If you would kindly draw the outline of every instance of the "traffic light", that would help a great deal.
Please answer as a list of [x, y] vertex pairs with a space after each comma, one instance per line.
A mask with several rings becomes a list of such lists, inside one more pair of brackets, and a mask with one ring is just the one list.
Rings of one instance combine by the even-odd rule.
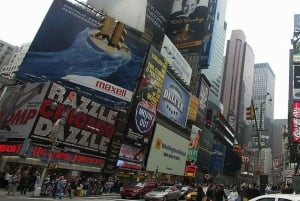
[[124, 37], [127, 33], [126, 29], [125, 28], [125, 24], [121, 23], [122, 22], [117, 22], [117, 24], [116, 24], [114, 32], [113, 32], [111, 37], [110, 44], [111, 45], [118, 48], [120, 50], [122, 47], [122, 42], [124, 42]]
[[249, 120], [254, 120], [254, 108], [252, 103], [250, 106], [246, 108], [246, 119]]

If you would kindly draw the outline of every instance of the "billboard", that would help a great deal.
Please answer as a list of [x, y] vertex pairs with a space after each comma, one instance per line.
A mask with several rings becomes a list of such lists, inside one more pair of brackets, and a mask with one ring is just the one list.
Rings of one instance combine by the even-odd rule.
[[149, 50], [148, 56], [145, 63], [145, 67], [136, 92], [133, 102], [133, 108], [130, 114], [128, 126], [128, 131], [125, 137], [130, 141], [136, 145], [141, 147], [144, 142], [147, 143], [152, 135], [152, 130], [156, 116], [157, 106], [160, 99], [161, 94], [164, 80], [167, 69], [167, 62], [161, 54], [152, 46], [151, 46]]
[[[96, 100], [109, 107], [114, 108], [120, 105], [124, 108], [129, 108], [133, 92], [142, 69], [145, 53], [149, 45], [134, 33], [128, 30], [125, 36], [124, 27], [107, 16], [100, 26], [100, 16], [94, 14], [83, 8], [64, 0], [55, 0], [51, 6], [40, 27], [22, 63], [16, 76], [18, 79], [33, 82], [44, 80], [59, 81], [71, 88], [79, 90], [87, 96]], [[116, 38], [124, 37], [125, 42], [111, 40]], [[107, 32], [111, 34], [104, 34]]]
[[295, 143], [300, 143], [300, 102], [293, 102], [292, 107], [292, 123], [291, 127], [292, 131], [292, 141]]
[[123, 1], [115, 0], [110, 1], [104, 0], [88, 0], [87, 3], [92, 6], [106, 14], [113, 17], [131, 27], [144, 33], [145, 38], [147, 38], [148, 42], [152, 44], [157, 48], [160, 49], [164, 36], [169, 15], [171, 11], [173, 3], [173, 0], [165, 0], [162, 4], [160, 0], [138, 0], [140, 1], [132, 0], [121, 0]]
[[296, 32], [300, 31], [300, 14], [294, 14], [294, 32]]
[[205, 122], [206, 118], [206, 113], [208, 101], [209, 92], [210, 88], [210, 84], [209, 82], [204, 75], [201, 75], [200, 84], [198, 92], [199, 102], [199, 106], [197, 111], [197, 115], [195, 124], [201, 128], [202, 128]]
[[146, 170], [155, 172], [156, 171], [162, 173], [166, 173], [174, 175], [179, 175], [183, 176], [184, 174], [187, 154], [189, 141], [186, 139], [157, 123], [156, 126], [152, 142], [151, 147], [148, 158]]
[[157, 111], [172, 121], [181, 126], [184, 127], [186, 126], [187, 117], [188, 113], [190, 97], [188, 92], [168, 73], [167, 73], [164, 81], [162, 93], [158, 106]]
[[200, 61], [201, 68], [204, 68], [205, 66], [209, 66], [211, 62], [211, 53], [212, 55], [211, 48], [211, 44], [213, 36], [214, 25], [216, 13], [217, 5], [218, 0], [209, 0], [209, 6], [208, 4], [209, 10], [207, 20], [207, 25], [205, 28], [207, 29], [203, 32], [207, 34], [203, 37], [202, 42], [201, 54]]
[[192, 73], [192, 69], [185, 59], [174, 45], [166, 35], [165, 35], [162, 46], [161, 50], [161, 54], [164, 56], [170, 65], [170, 67], [174, 72], [174, 74], [178, 77], [188, 86], [190, 85], [191, 77]]
[[112, 136], [114, 135], [117, 112], [106, 107], [105, 106], [66, 88], [63, 86], [56, 83], [52, 83], [39, 109], [35, 123], [31, 132], [30, 138], [49, 141], [47, 140], [54, 135], [55, 141], [57, 147], [63, 146], [62, 147], [83, 152], [93, 153], [96, 155], [106, 156]]
[[188, 176], [195, 176], [196, 172], [188, 172], [187, 170], [197, 170], [197, 165], [198, 154], [200, 147], [200, 143], [202, 135], [202, 129], [199, 128], [194, 125], [192, 125], [192, 127], [189, 145], [186, 164], [186, 169], [185, 175]]
[[197, 6], [194, 2], [190, 3], [190, 1], [179, 0], [174, 2], [172, 12], [170, 16], [166, 34], [167, 34], [170, 39], [175, 45], [178, 49], [183, 55], [190, 54], [195, 54], [199, 55], [201, 50], [202, 40], [206, 34], [207, 19], [209, 11], [208, 7], [209, 5], [209, 0], [201, 0]]
[[49, 83], [34, 83], [32, 84], [26, 84], [10, 86], [5, 88], [1, 96], [0, 103], [0, 138], [28, 138], [29, 135], [35, 121], [38, 116], [38, 112], [44, 98], [49, 85]]
[[300, 63], [300, 32], [294, 32], [293, 43], [293, 63]]
[[121, 0], [123, 1], [115, 0], [109, 0], [111, 1], [103, 0], [88, 0], [87, 3], [88, 4], [107, 15], [111, 16], [124, 23], [142, 32], [143, 32], [145, 28], [146, 10], [147, 0], [138, 0], [140, 1], [132, 0]]
[[222, 169], [223, 165], [224, 151], [224, 145], [220, 144], [212, 144], [211, 153], [210, 171], [210, 173], [214, 174], [218, 174]]

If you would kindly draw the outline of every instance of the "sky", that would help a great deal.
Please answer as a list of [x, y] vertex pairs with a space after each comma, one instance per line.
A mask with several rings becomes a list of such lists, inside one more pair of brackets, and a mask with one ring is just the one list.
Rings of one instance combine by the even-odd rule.
[[[286, 0], [282, 1], [276, 0], [228, 0], [227, 11], [226, 9], [227, 35], [226, 39], [230, 39], [231, 30], [241, 29], [245, 34], [247, 43], [252, 47], [255, 57], [255, 63], [269, 63], [276, 77], [274, 104], [274, 119], [287, 118], [288, 110], [288, 83], [289, 51], [292, 47], [290, 41], [293, 36], [293, 19], [294, 14], [300, 14], [300, 0]], [[24, 43], [31, 42], [39, 28], [53, 0], [9, 0], [0, 2], [0, 39], [13, 45], [19, 46]]]

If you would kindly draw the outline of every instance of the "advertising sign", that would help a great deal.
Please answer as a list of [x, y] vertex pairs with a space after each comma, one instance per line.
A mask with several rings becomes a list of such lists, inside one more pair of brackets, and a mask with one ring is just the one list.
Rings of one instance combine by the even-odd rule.
[[224, 149], [223, 145], [221, 144], [212, 144], [211, 162], [210, 165], [210, 173], [215, 174], [216, 174], [222, 169], [223, 165]]
[[209, 10], [207, 20], [207, 24], [205, 32], [204, 30], [205, 35], [202, 40], [201, 56], [200, 63], [201, 67], [204, 68], [205, 66], [209, 66], [211, 62], [211, 45], [213, 34], [215, 18], [216, 14], [217, 4], [218, 0], [209, 0], [209, 5], [208, 3]]
[[161, 94], [163, 83], [167, 69], [167, 62], [152, 45], [149, 50], [148, 56], [145, 64], [145, 68], [140, 81], [133, 103], [134, 107], [130, 115], [129, 122], [128, 131], [126, 135], [126, 138], [133, 143], [138, 146], [142, 146], [143, 142], [148, 142], [152, 134], [152, 130], [154, 122], [156, 117], [156, 113], [157, 107]]
[[162, 4], [162, 0], [147, 0], [147, 7], [146, 14], [145, 29], [144, 33], [148, 41], [152, 43], [157, 49], [161, 49], [161, 45], [165, 34], [169, 16], [173, 5], [173, 0], [164, 0]]
[[[185, 175], [189, 176], [191, 172], [187, 172], [187, 170], [195, 170], [197, 169], [197, 165], [198, 154], [200, 146], [200, 143], [202, 135], [202, 129], [199, 128], [194, 125], [192, 125], [191, 137], [190, 137], [191, 139], [189, 143], [189, 147], [188, 152], [186, 164], [186, 171]], [[195, 175], [195, 174], [196, 173], [192, 174]], [[194, 168], [191, 168], [192, 167]]]
[[300, 65], [294, 65], [293, 68], [294, 66], [293, 79], [293, 99], [295, 100], [299, 100], [300, 98]]
[[[50, 8], [39, 29], [22, 63], [16, 76], [18, 79], [33, 82], [45, 80], [58, 81], [62, 82], [66, 86], [76, 88], [89, 97], [109, 107], [114, 108], [122, 103], [123, 108], [129, 108], [132, 97], [132, 93], [135, 88], [141, 71], [145, 53], [149, 45], [134, 33], [128, 30], [125, 35], [124, 27], [109, 16], [100, 22], [100, 15], [95, 15], [90, 11], [65, 0], [55, 0]], [[124, 42], [120, 39], [124, 37]]]
[[64, 147], [74, 148], [76, 150], [92, 152], [102, 155], [106, 155], [108, 150], [108, 146], [114, 133], [117, 112], [109, 109], [102, 105], [90, 99], [80, 95], [54, 82], [50, 87], [45, 99], [43, 101], [39, 110], [38, 115], [31, 134], [31, 138], [44, 139], [48, 141], [49, 137], [54, 135], [57, 146], [64, 143]]
[[200, 99], [199, 107], [197, 111], [196, 125], [200, 127], [201, 129], [203, 126], [205, 121], [206, 115], [207, 106], [209, 93], [210, 85], [209, 81], [208, 81], [204, 75], [202, 75], [201, 78], [199, 92], [199, 101]]
[[49, 83], [35, 83], [33, 84], [26, 84], [10, 86], [5, 88], [0, 100], [0, 138], [28, 138], [29, 134], [38, 115], [38, 112], [44, 98], [49, 85]]
[[294, 32], [293, 43], [293, 63], [300, 63], [300, 32]]
[[193, 5], [186, 5], [190, 2], [182, 0], [180, 1], [174, 1], [172, 12], [170, 16], [168, 25], [167, 30], [167, 34], [170, 39], [175, 45], [182, 54], [189, 54], [193, 53], [199, 54], [201, 49], [202, 41], [206, 33], [205, 32], [207, 24], [207, 18], [209, 10], [208, 7], [208, 1], [200, 1], [200, 4], [195, 6]]
[[160, 173], [166, 173], [174, 175], [179, 175], [183, 176], [184, 174], [187, 154], [189, 141], [186, 139], [166, 128], [161, 125], [157, 124], [155, 130], [151, 147], [150, 152], [148, 158], [146, 170], [155, 172], [156, 170]]
[[147, 0], [138, 0], [140, 1], [132, 0], [121, 0], [123, 1], [115, 0], [88, 0], [87, 3], [88, 4], [92, 6], [98, 10], [101, 11], [107, 15], [111, 16], [124, 23], [142, 32], [144, 31], [145, 27], [146, 8]]
[[190, 97], [188, 92], [168, 73], [167, 73], [164, 81], [162, 93], [158, 106], [157, 111], [172, 121], [185, 128], [186, 124], [188, 111], [189, 107], [188, 106]]
[[190, 120], [194, 122], [196, 122], [197, 115], [197, 111], [199, 107], [200, 102], [198, 98], [195, 96], [191, 94], [190, 97], [189, 109], [188, 114], [188, 120]]
[[300, 14], [294, 14], [294, 32], [299, 32], [300, 30]]
[[188, 87], [190, 84], [192, 72], [192, 69], [185, 59], [178, 50], [175, 46], [165, 34], [161, 50], [161, 54], [164, 56], [170, 65], [171, 69], [173, 70], [175, 75], [178, 76]]
[[300, 102], [293, 102], [292, 109], [292, 129], [291, 127], [292, 131], [292, 141], [296, 143], [300, 143]]

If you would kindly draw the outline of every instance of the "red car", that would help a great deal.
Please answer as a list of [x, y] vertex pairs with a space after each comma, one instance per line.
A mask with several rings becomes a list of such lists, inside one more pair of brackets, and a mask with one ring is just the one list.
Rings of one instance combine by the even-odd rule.
[[129, 197], [138, 198], [143, 198], [145, 194], [149, 192], [158, 186], [156, 182], [136, 182], [138, 183], [134, 183], [128, 186], [124, 187], [120, 190], [120, 194], [122, 199]]

